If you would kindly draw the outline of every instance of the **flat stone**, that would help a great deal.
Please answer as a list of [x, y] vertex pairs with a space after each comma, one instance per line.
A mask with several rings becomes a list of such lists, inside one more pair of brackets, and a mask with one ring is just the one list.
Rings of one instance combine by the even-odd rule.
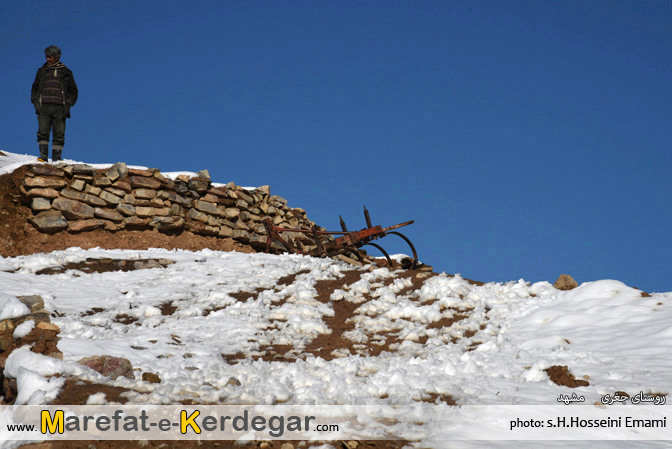
[[111, 193], [121, 198], [122, 198], [125, 196], [126, 192], [125, 190], [119, 189], [111, 186], [104, 189], [104, 191]]
[[194, 177], [189, 179], [188, 186], [189, 190], [192, 190], [198, 193], [203, 193], [208, 190], [210, 184], [210, 180], [208, 179], [198, 177]]
[[263, 248], [266, 246], [267, 242], [267, 237], [263, 235], [257, 234], [252, 234], [249, 238], [249, 244], [254, 247], [258, 249]]
[[35, 214], [36, 213], [51, 209], [51, 204], [50, 200], [44, 198], [38, 197], [37, 198], [33, 198], [31, 202], [31, 208]]
[[220, 215], [224, 216], [226, 218], [237, 218], [240, 214], [240, 210], [236, 208], [223, 208], [223, 211], [220, 211]]
[[215, 215], [219, 215], [217, 204], [201, 200], [193, 200], [193, 207], [197, 209], [202, 212], [204, 212]]
[[237, 192], [238, 198], [243, 200], [249, 204], [254, 204], [255, 202], [254, 197], [245, 190], [242, 190], [242, 189]]
[[36, 328], [43, 330], [53, 331], [57, 333], [60, 332], [60, 328], [56, 325], [52, 323], [48, 322], [41, 322], [36, 325]]
[[35, 175], [42, 176], [46, 176], [65, 177], [66, 173], [63, 169], [55, 167], [52, 165], [45, 165], [39, 164], [41, 165], [32, 165], [31, 170]]
[[134, 196], [139, 199], [151, 199], [157, 196], [157, 191], [152, 189], [138, 189], [133, 192]]
[[61, 212], [53, 210], [49, 210], [41, 213], [33, 217], [29, 217], [29, 221], [41, 232], [49, 233], [58, 232], [67, 229], [68, 225], [67, 221]]
[[154, 228], [160, 231], [169, 231], [181, 229], [184, 227], [185, 223], [184, 219], [181, 217], [174, 217], [155, 217], [149, 222], [149, 226]]
[[84, 232], [94, 230], [104, 226], [105, 225], [105, 221], [97, 219], [88, 219], [84, 220], [80, 220], [74, 221], [69, 222], [68, 231], [71, 232]]
[[131, 216], [124, 219], [123, 224], [127, 227], [142, 227], [146, 226], [148, 222], [135, 216]]
[[227, 226], [221, 226], [219, 231], [218, 236], [224, 238], [228, 238], [232, 237], [233, 233], [233, 229]]
[[136, 207], [136, 215], [139, 217], [143, 217], [166, 216], [170, 216], [171, 212], [170, 208], [164, 208], [142, 207]]
[[130, 183], [126, 180], [118, 180], [112, 184], [112, 187], [119, 189], [125, 192], [126, 193], [131, 193], [132, 191], [132, 187]]
[[116, 210], [109, 209], [105, 208], [94, 208], [94, 217], [113, 221], [114, 222], [123, 222], [124, 217], [121, 213]]
[[76, 175], [80, 175], [93, 176], [95, 173], [95, 169], [92, 167], [88, 165], [84, 164], [76, 164], [74, 165], [73, 166], [73, 173]]
[[172, 191], [160, 190], [157, 194], [157, 198], [170, 201], [185, 206], [190, 206], [192, 201]]
[[102, 199], [106, 203], [110, 205], [116, 205], [122, 202], [122, 199], [119, 197], [106, 190], [103, 190], [99, 195], [100, 199]]
[[135, 207], [132, 205], [124, 203], [120, 203], [122, 204], [117, 205], [116, 210], [120, 212], [122, 214], [126, 216], [134, 216], [135, 214]]
[[232, 238], [236, 240], [244, 243], [248, 243], [250, 238], [250, 234], [248, 231], [241, 229], [235, 229], [232, 234]]
[[50, 177], [38, 176], [33, 178], [24, 178], [23, 183], [26, 187], [31, 188], [53, 188], [60, 189], [67, 186], [67, 182], [64, 178]]
[[99, 195], [102, 190], [102, 188], [97, 186], [94, 186], [90, 184], [87, 184], [84, 191], [89, 194], [96, 196]]
[[102, 199], [92, 194], [84, 193], [80, 192], [70, 189], [65, 189], [60, 193], [63, 197], [78, 201], [94, 206], [102, 207], [108, 204]]
[[203, 197], [199, 198], [203, 201], [214, 203], [216, 203], [219, 201], [219, 197], [218, 196], [211, 193], [206, 193]]
[[93, 182], [95, 186], [103, 187], [110, 186], [112, 185], [112, 181], [110, 178], [103, 174], [94, 177]]
[[208, 215], [201, 212], [193, 208], [188, 211], [187, 216], [188, 218], [205, 223], [207, 223], [208, 219]]
[[129, 194], [128, 194], [123, 197], [123, 202], [127, 204], [135, 205], [137, 204], [137, 200], [133, 195]]
[[87, 357], [79, 360], [79, 364], [86, 366], [112, 379], [116, 379], [121, 376], [134, 380], [135, 378], [132, 365], [130, 361], [123, 358], [107, 356], [95, 356], [91, 357]]
[[[157, 179], [153, 177], [145, 177], [135, 175], [137, 176], [130, 176], [129, 181], [132, 187], [136, 188], [159, 189], [161, 186], [161, 182]], [[129, 168], [129, 173], [131, 171]]]
[[153, 177], [154, 173], [153, 171], [141, 169], [131, 168], [128, 169], [128, 174], [133, 176], [152, 177]]
[[246, 209], [249, 207], [249, 203], [246, 201], [242, 199], [238, 199], [235, 203], [235, 206], [240, 209]]
[[79, 179], [74, 179], [70, 185], [70, 188], [77, 191], [83, 191], [86, 185], [86, 184], [83, 180]]
[[41, 197], [42, 198], [54, 199], [58, 197], [60, 193], [56, 190], [51, 188], [35, 188], [27, 191], [25, 195], [29, 198]]
[[188, 183], [190, 179], [190, 176], [185, 174], [181, 174], [177, 176], [177, 179], [186, 183]]
[[270, 187], [269, 185], [265, 185], [263, 186], [257, 187], [256, 191], [260, 192], [265, 195], [269, 195], [270, 197]]
[[74, 220], [86, 219], [93, 218], [94, 214], [94, 209], [90, 206], [81, 202], [60, 197], [53, 201], [52, 205], [54, 209], [60, 210], [67, 219]]
[[165, 206], [164, 201], [156, 198], [148, 200], [140, 199], [139, 198], [136, 202], [136, 207], [156, 207], [161, 208]]

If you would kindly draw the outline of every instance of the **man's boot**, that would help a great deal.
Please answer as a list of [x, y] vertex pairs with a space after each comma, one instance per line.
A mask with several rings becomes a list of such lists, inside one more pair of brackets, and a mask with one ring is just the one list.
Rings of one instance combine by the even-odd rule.
[[56, 162], [61, 160], [62, 152], [62, 148], [58, 148], [54, 147], [53, 149], [52, 147], [52, 162]]
[[43, 162], [47, 162], [48, 160], [48, 144], [39, 144], [39, 149], [40, 155], [38, 159], [39, 161]]

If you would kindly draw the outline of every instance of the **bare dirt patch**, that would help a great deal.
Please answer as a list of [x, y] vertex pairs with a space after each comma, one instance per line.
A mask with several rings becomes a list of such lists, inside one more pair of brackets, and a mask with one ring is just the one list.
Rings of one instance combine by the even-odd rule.
[[585, 386], [589, 386], [589, 382], [585, 380], [580, 380], [575, 378], [575, 376], [571, 373], [566, 365], [564, 366], [555, 365], [545, 370], [549, 376], [550, 380], [556, 384], [562, 386], [566, 386], [571, 388], [575, 388]]
[[129, 260], [125, 259], [95, 258], [87, 258], [86, 261], [69, 263], [59, 267], [52, 267], [43, 269], [36, 272], [37, 275], [51, 275], [64, 273], [69, 270], [76, 270], [88, 273], [101, 273], [121, 271], [126, 272], [142, 269], [157, 268], [165, 268], [169, 265], [175, 263], [167, 259], [147, 259]]

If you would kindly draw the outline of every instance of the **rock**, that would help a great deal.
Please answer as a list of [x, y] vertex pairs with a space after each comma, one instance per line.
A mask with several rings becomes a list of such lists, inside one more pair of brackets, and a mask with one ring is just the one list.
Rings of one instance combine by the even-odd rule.
[[132, 366], [129, 360], [122, 358], [102, 355], [104, 356], [98, 356], [86, 357], [77, 362], [80, 364], [88, 367], [112, 379], [116, 379], [120, 376], [133, 380], [135, 379]]
[[29, 295], [27, 296], [18, 296], [17, 298], [30, 309], [31, 313], [41, 309], [44, 309], [44, 302], [42, 297], [38, 295]]
[[115, 182], [114, 182], [112, 186], [113, 187], [120, 190], [124, 191], [126, 193], [130, 193], [132, 192], [132, 188], [131, 183], [125, 180], [119, 180]]
[[164, 201], [157, 198], [154, 198], [149, 200], [143, 199], [137, 199], [137, 200], [135, 204], [136, 207], [148, 207], [163, 208], [165, 205]]
[[103, 208], [94, 208], [94, 217], [117, 222], [121, 222], [124, 218], [121, 213], [116, 210], [114, 210]]
[[155, 217], [149, 222], [149, 226], [154, 228], [160, 231], [169, 231], [181, 229], [184, 227], [185, 222], [183, 218], [174, 216], [172, 217]]
[[84, 164], [76, 164], [74, 165], [73, 166], [73, 172], [75, 175], [79, 175], [92, 176], [95, 174], [95, 169], [92, 167], [88, 165]]
[[208, 190], [210, 184], [210, 180], [205, 178], [198, 177], [194, 177], [189, 179], [188, 186], [189, 190], [192, 190], [200, 194], [201, 194]]
[[86, 184], [85, 187], [84, 191], [89, 194], [95, 196], [99, 195], [102, 190], [102, 188], [100, 187], [94, 186], [90, 184]]
[[29, 198], [33, 198], [40, 197], [50, 199], [54, 199], [58, 197], [59, 193], [55, 189], [49, 188], [35, 188], [27, 191], [25, 195]]
[[[129, 176], [129, 182], [133, 188], [139, 188], [154, 189], [156, 190], [160, 188], [161, 182], [157, 179], [153, 177], [133, 176]], [[131, 171], [129, 168], [129, 174]]]
[[134, 168], [129, 168], [128, 170], [128, 174], [133, 176], [148, 177], [153, 177], [155, 172], [148, 170]]
[[40, 176], [32, 178], [24, 178], [23, 184], [29, 188], [54, 188], [59, 189], [63, 188], [67, 186], [67, 182], [65, 179], [52, 177], [45, 177]]
[[207, 223], [208, 219], [208, 215], [201, 212], [193, 208], [188, 211], [187, 216], [188, 218], [205, 223]]
[[122, 199], [121, 198], [106, 190], [103, 190], [99, 195], [100, 199], [101, 199], [110, 205], [116, 205], [120, 203], [121, 203]]
[[36, 328], [43, 330], [53, 331], [57, 333], [60, 332], [60, 328], [56, 325], [52, 323], [48, 322], [41, 322], [36, 325]]
[[81, 191], [80, 192], [84, 190], [86, 184], [83, 180], [79, 179], [75, 179], [70, 185], [70, 188], [77, 191]]
[[223, 213], [222, 215], [226, 218], [235, 218], [239, 216], [240, 214], [240, 210], [236, 208], [225, 208]]
[[263, 194], [271, 196], [270, 195], [270, 187], [269, 185], [265, 185], [257, 188], [256, 190], [263, 193]]
[[191, 206], [191, 200], [185, 198], [177, 193], [163, 190], [158, 192], [156, 197], [159, 199], [166, 200], [179, 204], [183, 206]]
[[95, 219], [88, 219], [84, 220], [79, 220], [70, 222], [68, 227], [68, 231], [73, 232], [81, 232], [90, 231], [102, 227], [106, 224], [103, 220]]
[[40, 232], [51, 233], [58, 232], [67, 229], [68, 225], [67, 221], [61, 212], [53, 210], [42, 212], [36, 216], [29, 218], [29, 220]]
[[39, 213], [39, 212], [51, 209], [51, 204], [50, 200], [44, 198], [38, 197], [37, 198], [33, 198], [31, 202], [31, 209], [32, 209], [34, 213]]
[[569, 275], [563, 274], [562, 273], [556, 281], [553, 286], [557, 289], [562, 290], [571, 290], [578, 287], [578, 283]]
[[128, 194], [124, 196], [122, 202], [128, 204], [135, 205], [137, 204], [137, 200], [133, 195], [129, 194]]
[[277, 207], [281, 207], [287, 205], [288, 201], [284, 198], [277, 195], [274, 195], [270, 197], [271, 203], [272, 203]]
[[166, 216], [170, 216], [171, 212], [170, 208], [163, 208], [141, 207], [136, 207], [136, 215], [139, 217], [143, 217]]
[[[108, 204], [102, 199], [94, 195], [98, 194], [84, 193], [70, 189], [64, 189], [61, 193], [62, 196], [69, 199], [79, 201], [88, 204], [92, 206], [103, 207]], [[100, 188], [99, 191], [100, 194]]]
[[31, 171], [36, 175], [41, 176], [64, 177], [66, 173], [63, 169], [55, 167], [52, 165], [45, 165], [39, 164], [41, 165], [31, 165]]
[[249, 244], [255, 248], [256, 249], [262, 249], [266, 247], [267, 241], [267, 236], [262, 235], [258, 234], [252, 234], [249, 238]]
[[161, 379], [158, 375], [153, 373], [146, 372], [142, 374], [142, 380], [146, 382], [153, 383], [161, 383]]
[[119, 189], [115, 187], [108, 187], [103, 190], [107, 192], [108, 192], [119, 197], [119, 198], [123, 198], [126, 194], [127, 193], [125, 190]]
[[241, 229], [235, 229], [232, 234], [232, 238], [243, 243], [247, 243], [248, 242], [250, 238], [250, 234], [248, 231]]
[[233, 229], [231, 227], [225, 226], [221, 226], [219, 231], [218, 236], [222, 238], [228, 238], [232, 237], [233, 233]]
[[353, 440], [349, 440], [351, 441], [344, 442], [344, 446], [345, 445], [347, 449], [357, 449], [359, 445], [359, 442]]
[[136, 198], [141, 199], [152, 199], [157, 196], [157, 192], [156, 190], [148, 189], [137, 189], [137, 190], [133, 192], [133, 194]]
[[211, 178], [208, 170], [206, 169], [205, 169], [196, 173], [196, 177], [205, 179], [210, 180]]
[[122, 203], [118, 205], [117, 204], [116, 210], [120, 212], [122, 214], [126, 216], [134, 216], [135, 214], [135, 207], [129, 204]]
[[58, 197], [60, 198], [55, 199], [53, 203], [53, 208], [62, 212], [67, 219], [76, 220], [93, 218], [94, 214], [94, 209], [90, 206], [81, 202]]
[[237, 387], [242, 385], [240, 381], [236, 378], [234, 377], [230, 377], [226, 383], [225, 386], [230, 386]]
[[136, 216], [131, 216], [124, 219], [123, 224], [125, 227], [136, 228], [140, 227], [144, 227], [146, 226], [148, 222]]
[[96, 175], [93, 180], [94, 187], [95, 186], [102, 187], [111, 186], [112, 184], [112, 180], [102, 173], [101, 175]]
[[128, 175], [128, 168], [126, 164], [122, 162], [118, 162], [113, 165], [110, 168], [106, 173], [107, 176], [110, 180], [115, 181], [126, 178]]
[[289, 443], [283, 443], [280, 449], [294, 449], [294, 448], [293, 444]]
[[219, 215], [218, 206], [214, 203], [208, 202], [201, 200], [193, 200], [193, 207], [197, 209], [202, 212], [208, 213], [214, 215]]

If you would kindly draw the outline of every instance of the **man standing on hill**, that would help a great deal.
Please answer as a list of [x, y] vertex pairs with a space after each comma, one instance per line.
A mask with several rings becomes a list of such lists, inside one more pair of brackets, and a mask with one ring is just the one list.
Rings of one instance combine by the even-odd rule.
[[53, 129], [52, 152], [52, 162], [61, 160], [63, 145], [64, 146], [66, 118], [70, 118], [70, 109], [76, 102], [78, 95], [78, 90], [71, 70], [60, 62], [61, 50], [56, 46], [51, 45], [45, 49], [46, 63], [38, 69], [31, 91], [31, 99], [36, 111], [39, 126], [37, 136], [40, 154], [38, 160], [46, 162], [49, 154], [49, 137]]

